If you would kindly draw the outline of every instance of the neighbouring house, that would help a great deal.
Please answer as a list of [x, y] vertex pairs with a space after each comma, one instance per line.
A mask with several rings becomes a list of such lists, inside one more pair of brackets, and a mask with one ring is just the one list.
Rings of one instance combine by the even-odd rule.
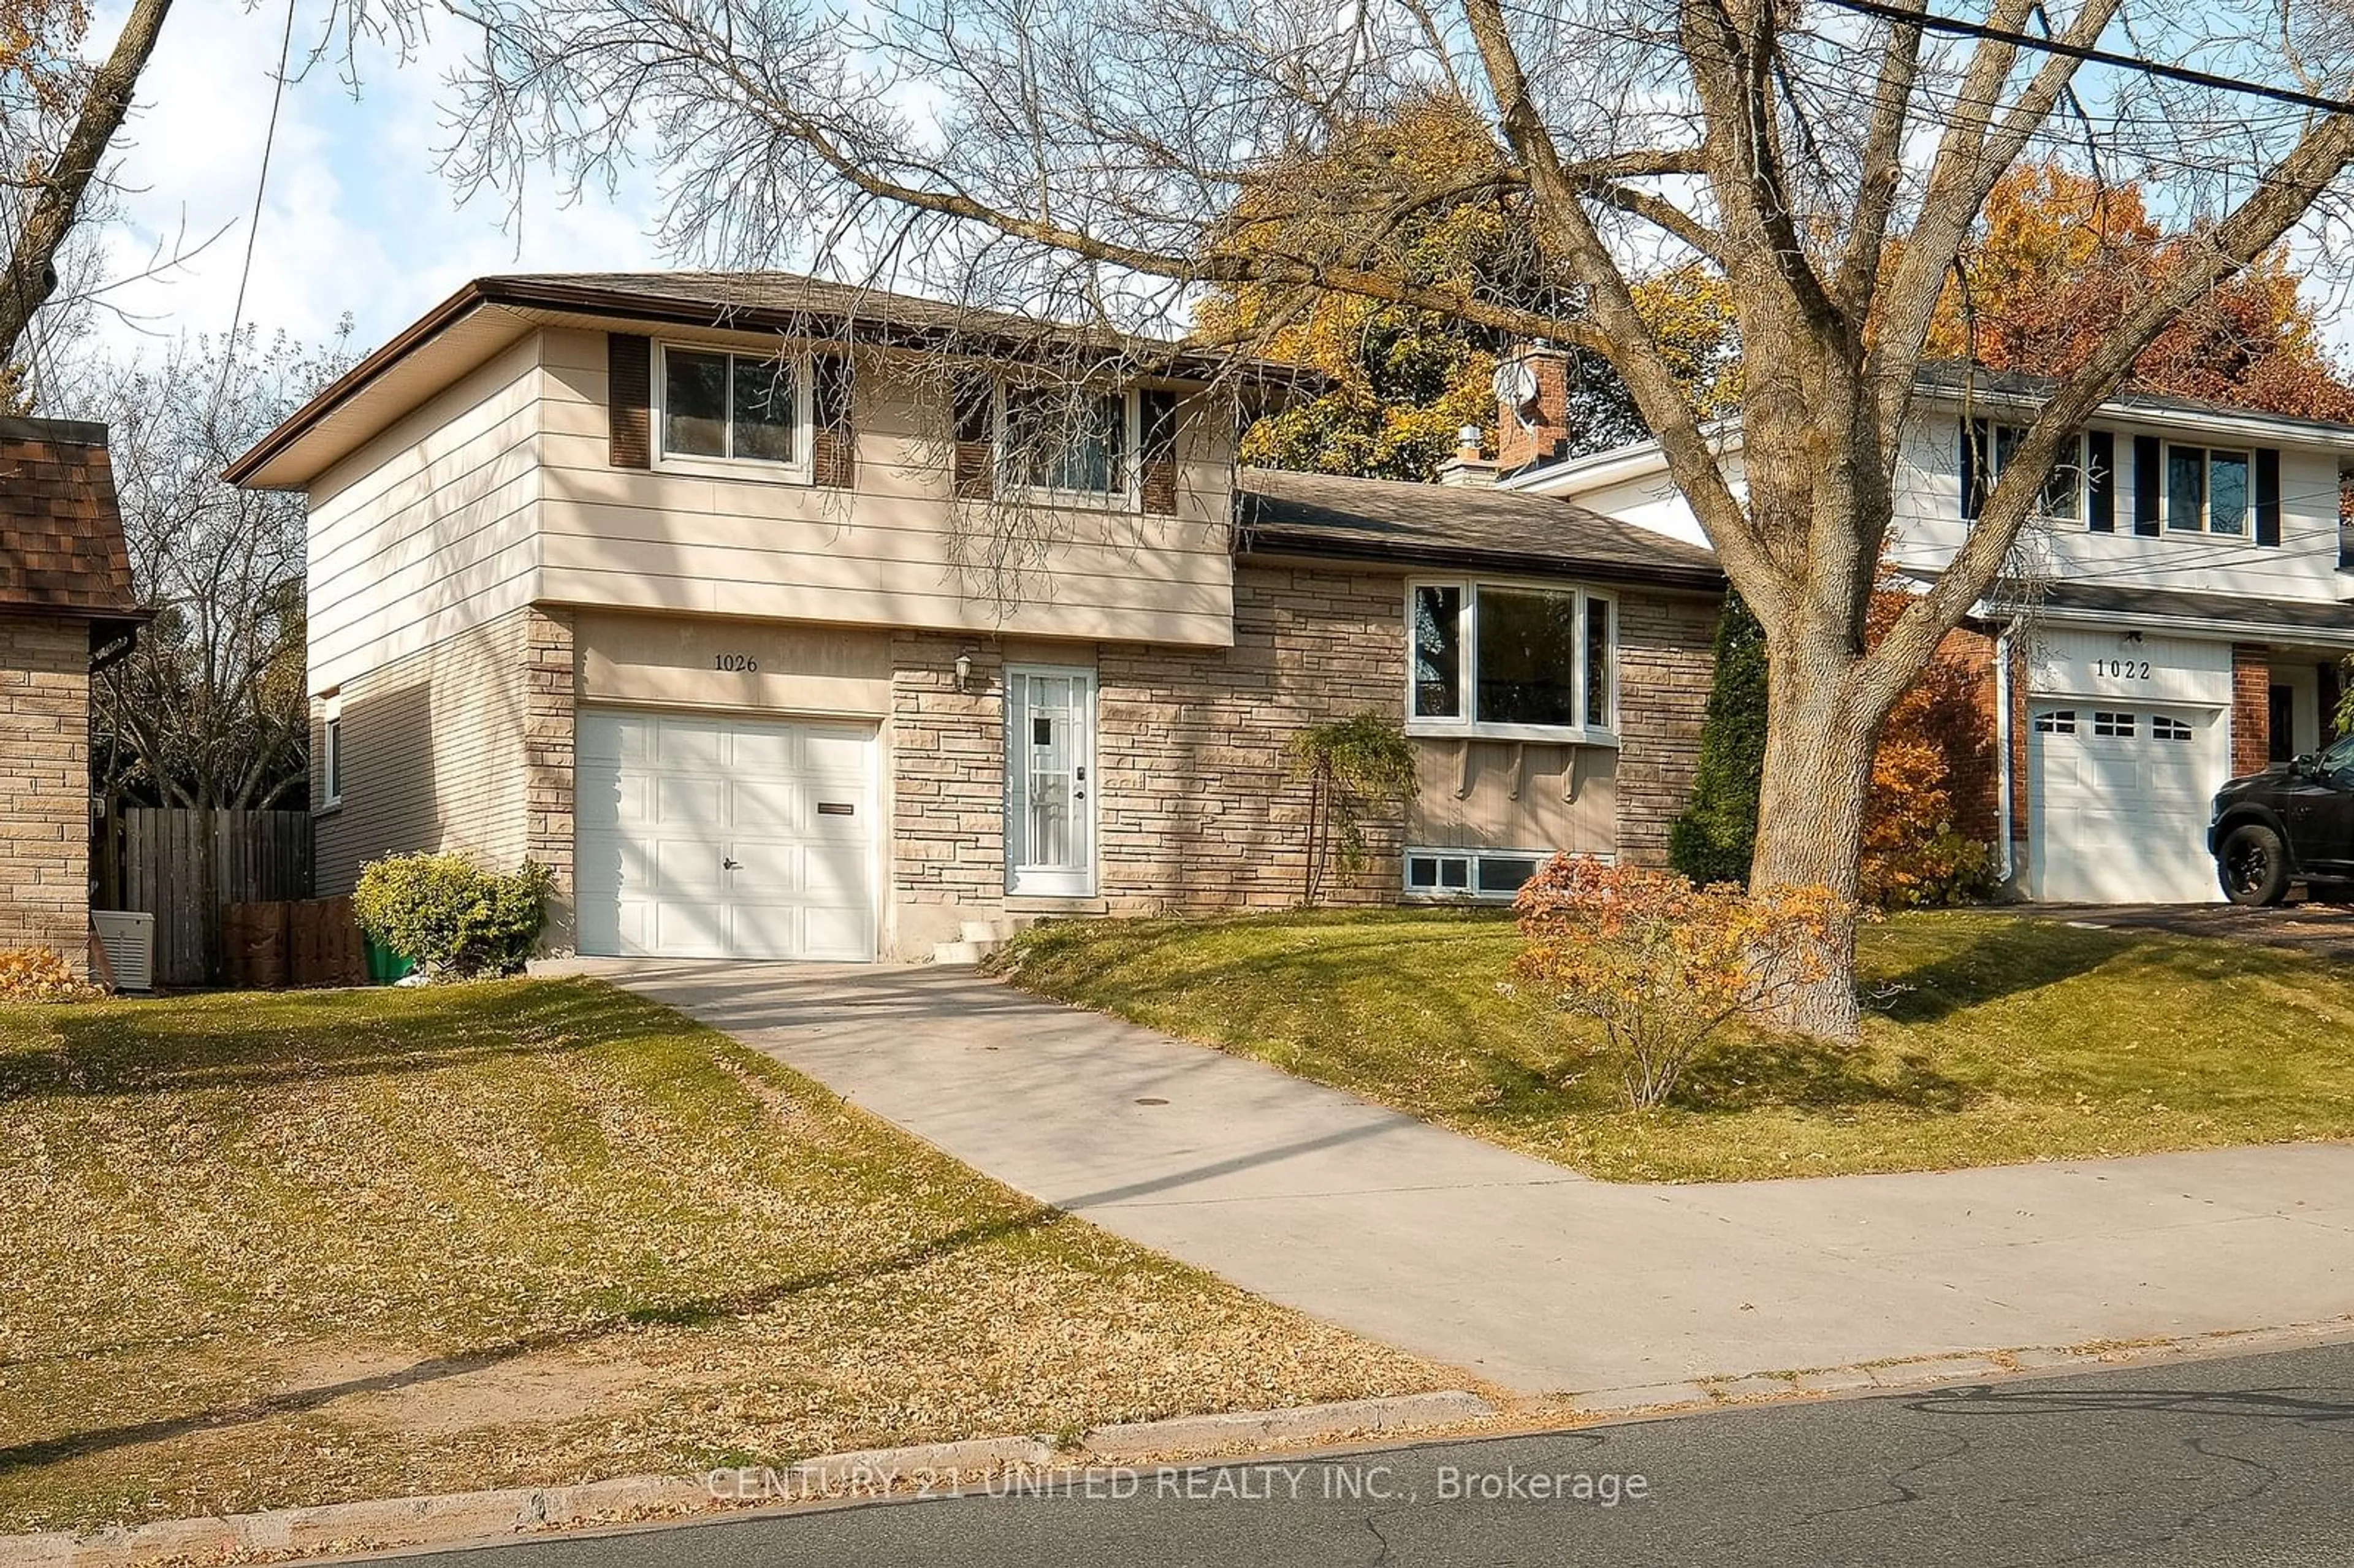
[[[2053, 475], [2022, 543], [2016, 575], [1944, 652], [1978, 662], [1999, 770], [1977, 812], [2002, 851], [2008, 878], [2027, 898], [2101, 903], [2211, 901], [2221, 897], [2205, 841], [2213, 793], [2225, 779], [2320, 747], [2331, 736], [2344, 660], [2354, 644], [2354, 556], [2341, 516], [2346, 469], [2354, 462], [2354, 428], [2128, 391], [2105, 403]], [[1899, 574], [1933, 574], [1960, 548], [1987, 490], [2052, 385], [2034, 377], [1935, 363], [1924, 367], [1897, 476], [1891, 565]], [[1505, 411], [1499, 485], [1520, 493], [1563, 498], [1689, 546], [1703, 539], [1655, 443], [1568, 457], [1559, 357], [1538, 351], [1517, 383], [1531, 395]], [[1716, 435], [1737, 494], [1741, 488], [1739, 428], [1728, 423]]]
[[334, 893], [384, 853], [449, 847], [556, 870], [563, 926], [550, 940], [588, 954], [852, 959], [961, 952], [1032, 916], [1282, 907], [1299, 897], [1306, 791], [1286, 777], [1281, 748], [1303, 725], [1372, 709], [1403, 720], [1419, 757], [1420, 798], [1375, 834], [1371, 866], [1341, 898], [1508, 897], [1545, 854], [1566, 849], [1658, 863], [1691, 777], [1723, 580], [1707, 552], [1539, 495], [1237, 471], [1235, 367], [1174, 344], [1102, 335], [775, 273], [491, 277], [470, 284], [343, 377], [231, 467], [236, 482], [309, 493], [308, 602], [318, 886]]
[[47, 948], [79, 960], [89, 944], [90, 810], [89, 747], [91, 674], [127, 652], [144, 614], [136, 599], [102, 424], [0, 417], [0, 948]]

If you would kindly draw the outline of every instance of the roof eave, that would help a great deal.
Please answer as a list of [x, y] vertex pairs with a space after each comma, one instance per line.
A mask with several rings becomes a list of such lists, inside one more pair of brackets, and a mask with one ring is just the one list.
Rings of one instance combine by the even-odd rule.
[[1472, 567], [1533, 575], [1564, 577], [1628, 586], [1652, 586], [1705, 593], [1723, 593], [1727, 582], [1723, 573], [1713, 568], [1655, 564], [1640, 564], [1457, 546], [1341, 540], [1325, 536], [1288, 537], [1254, 526], [1243, 530], [1236, 549], [1240, 556], [1276, 556], [1289, 558], [1327, 558], [1456, 569]]
[[[805, 331], [813, 320], [843, 320], [843, 313], [834, 310], [730, 305], [589, 284], [493, 275], [472, 281], [354, 366], [228, 466], [222, 476], [229, 483], [244, 485], [305, 439], [323, 420], [375, 385], [386, 372], [478, 310], [497, 307], [521, 311], [546, 311], [648, 324], [746, 331]], [[1043, 323], [1026, 344], [1009, 329], [964, 332], [851, 316], [863, 340], [891, 347], [918, 350], [949, 347], [995, 354], [1034, 349], [1058, 334], [1055, 323]], [[1241, 373], [1244, 380], [1271, 387], [1320, 387], [1325, 379], [1311, 369], [1207, 355], [1172, 343], [1161, 371], [1174, 379], [1208, 381]], [[301, 488], [308, 480], [291, 479], [256, 488]], [[1141, 355], [1146, 345], [1139, 340], [1110, 345]]]

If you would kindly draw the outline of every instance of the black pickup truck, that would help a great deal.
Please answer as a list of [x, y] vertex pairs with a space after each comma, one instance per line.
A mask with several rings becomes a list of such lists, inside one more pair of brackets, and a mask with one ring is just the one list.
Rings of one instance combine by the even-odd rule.
[[2278, 904], [2295, 883], [2305, 882], [2316, 897], [2343, 902], [2354, 889], [2354, 735], [2317, 754], [2307, 754], [2259, 773], [2230, 780], [2215, 795], [2209, 840], [2224, 895], [2235, 904], [2256, 906]]

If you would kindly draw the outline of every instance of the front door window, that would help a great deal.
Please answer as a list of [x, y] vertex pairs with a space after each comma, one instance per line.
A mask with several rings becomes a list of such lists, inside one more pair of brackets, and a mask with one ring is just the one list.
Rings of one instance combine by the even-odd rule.
[[1095, 891], [1091, 788], [1094, 677], [1090, 671], [1014, 667], [1008, 672], [1006, 769], [1006, 852], [1009, 893], [1047, 896], [1092, 896]]

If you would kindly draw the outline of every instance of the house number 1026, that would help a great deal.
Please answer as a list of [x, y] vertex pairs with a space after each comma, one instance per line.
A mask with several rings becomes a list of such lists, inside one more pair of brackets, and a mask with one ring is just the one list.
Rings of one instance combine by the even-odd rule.
[[738, 652], [724, 652], [714, 655], [715, 669], [728, 673], [758, 673], [758, 665], [756, 658], [749, 654]]
[[2147, 661], [2111, 660], [2094, 660], [2094, 673], [2132, 680], [2147, 680], [2150, 678], [2151, 665]]

